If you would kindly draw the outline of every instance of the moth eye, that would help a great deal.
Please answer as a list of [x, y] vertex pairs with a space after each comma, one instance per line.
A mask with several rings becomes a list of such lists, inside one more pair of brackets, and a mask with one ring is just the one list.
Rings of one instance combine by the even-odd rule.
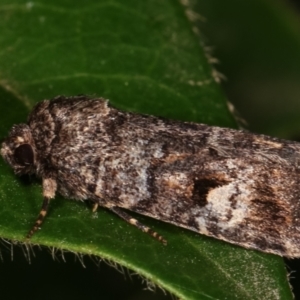
[[34, 154], [31, 145], [27, 144], [23, 144], [16, 148], [14, 152], [14, 157], [17, 164], [25, 166], [28, 165], [32, 165], [34, 162]]

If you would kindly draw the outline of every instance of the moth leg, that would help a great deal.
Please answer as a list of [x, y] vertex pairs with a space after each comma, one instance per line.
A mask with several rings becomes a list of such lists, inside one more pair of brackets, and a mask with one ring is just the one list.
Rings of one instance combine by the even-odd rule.
[[33, 226], [26, 236], [27, 239], [30, 239], [33, 234], [37, 231], [42, 223], [43, 222], [48, 210], [50, 199], [51, 198], [47, 198], [45, 196], [43, 202], [42, 207], [38, 216], [38, 217]]
[[99, 204], [98, 203], [94, 203], [93, 205], [92, 212], [96, 212], [99, 206]]
[[44, 197], [42, 206], [39, 214], [33, 226], [26, 236], [27, 239], [30, 239], [34, 233], [38, 230], [40, 226], [43, 222], [47, 214], [50, 201], [50, 199], [54, 198], [57, 187], [56, 181], [52, 179], [43, 179], [43, 197]]
[[151, 229], [147, 226], [144, 225], [134, 218], [133, 218], [124, 211], [122, 210], [118, 207], [114, 206], [115, 207], [109, 207], [109, 209], [119, 216], [121, 218], [132, 225], [136, 226], [138, 228], [144, 232], [147, 233], [156, 239], [161, 242], [165, 245], [167, 244], [167, 241], [161, 236], [156, 232]]

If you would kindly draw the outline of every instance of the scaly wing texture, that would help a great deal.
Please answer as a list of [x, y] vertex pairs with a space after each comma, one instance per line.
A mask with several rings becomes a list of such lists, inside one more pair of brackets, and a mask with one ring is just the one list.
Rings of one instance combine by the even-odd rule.
[[[29, 118], [41, 165], [39, 172], [40, 177], [51, 176], [57, 180], [58, 190], [64, 196], [82, 200], [90, 199], [103, 206], [109, 207], [118, 206], [211, 236], [247, 247], [292, 257], [300, 255], [300, 240], [299, 173], [300, 147], [297, 143], [225, 128], [211, 127], [201, 124], [177, 122], [154, 117], [123, 112], [108, 106], [106, 101], [99, 99], [90, 100], [85, 97], [61, 98], [39, 104]], [[40, 134], [48, 134], [50, 143], [44, 144]]]

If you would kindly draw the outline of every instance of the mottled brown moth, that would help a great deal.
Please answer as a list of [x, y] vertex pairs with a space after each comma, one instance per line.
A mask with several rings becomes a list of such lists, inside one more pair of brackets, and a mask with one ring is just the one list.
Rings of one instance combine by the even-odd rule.
[[121, 111], [112, 107], [103, 99], [91, 99], [85, 96], [69, 97], [59, 96], [51, 100], [46, 100], [37, 104], [29, 116], [27, 124], [13, 125], [8, 137], [2, 144], [1, 155], [11, 166], [16, 174], [34, 173], [42, 179], [44, 201], [39, 215], [34, 225], [27, 235], [28, 239], [37, 230], [45, 218], [50, 200], [58, 192], [68, 198], [80, 200], [91, 200], [97, 206], [105, 207], [137, 227], [164, 242], [163, 238], [130, 216], [123, 209], [135, 212], [197, 232], [245, 247], [289, 257], [300, 257], [300, 143], [293, 142], [233, 129], [213, 127], [202, 124], [174, 121], [156, 117]]

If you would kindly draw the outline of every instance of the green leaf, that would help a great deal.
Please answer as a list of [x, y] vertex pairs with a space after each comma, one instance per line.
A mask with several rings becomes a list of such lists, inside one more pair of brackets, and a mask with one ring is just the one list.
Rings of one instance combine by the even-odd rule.
[[[24, 122], [31, 108], [40, 100], [62, 94], [66, 95], [87, 94], [107, 98], [118, 107], [127, 110], [163, 116], [175, 119], [195, 121], [222, 126], [234, 127], [235, 123], [227, 108], [226, 100], [215, 79], [214, 73], [201, 46], [201, 37], [192, 30], [194, 25], [187, 16], [192, 14], [183, 5], [176, 1], [109, 0], [104, 2], [94, 1], [77, 2], [65, 0], [49, 2], [45, 1], [33, 2], [18, 1], [13, 4], [0, 0], [0, 25], [2, 30], [0, 64], [1, 83], [0, 96], [0, 133], [3, 138], [14, 123]], [[102, 208], [94, 215], [86, 204], [64, 199], [58, 195], [51, 203], [50, 213], [40, 231], [32, 239], [32, 243], [80, 253], [95, 255], [125, 266], [182, 299], [292, 299], [283, 260], [278, 257], [244, 249], [139, 215], [135, 215], [140, 221], [152, 227], [168, 240], [168, 246], [164, 246]], [[31, 227], [39, 211], [42, 199], [40, 183], [32, 178], [28, 181], [16, 177], [2, 159], [0, 165], [0, 237], [23, 242], [24, 236]]]

